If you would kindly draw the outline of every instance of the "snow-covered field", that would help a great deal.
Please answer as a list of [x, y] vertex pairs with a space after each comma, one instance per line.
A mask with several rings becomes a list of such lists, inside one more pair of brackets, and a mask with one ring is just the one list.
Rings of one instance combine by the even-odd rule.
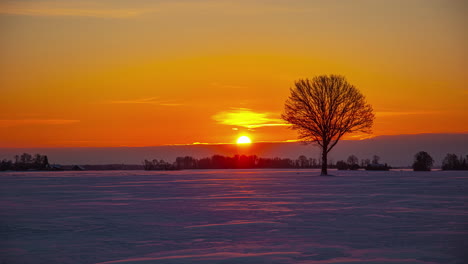
[[468, 172], [423, 172], [401, 171], [379, 172], [354, 171], [350, 172], [330, 171], [335, 177], [320, 177], [317, 170], [196, 170], [169, 172], [119, 171], [93, 172], [0, 172], [0, 264], [57, 263], [168, 263], [221, 263], [226, 264], [251, 263], [468, 263]]

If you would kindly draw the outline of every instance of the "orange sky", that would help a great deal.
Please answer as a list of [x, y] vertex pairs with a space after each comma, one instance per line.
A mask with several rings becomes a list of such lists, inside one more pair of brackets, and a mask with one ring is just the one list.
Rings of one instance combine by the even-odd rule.
[[341, 74], [360, 89], [375, 109], [377, 118], [374, 127], [374, 135], [429, 133], [455, 133], [468, 132], [468, 63], [467, 4], [462, 1], [343, 1], [273, 0], [269, 1], [175, 0], [26, 1], [0, 1], [0, 147], [148, 146], [155, 145], [234, 142], [239, 135], [248, 134], [254, 141], [282, 141], [296, 139], [296, 134], [281, 122], [280, 114], [294, 80], [321, 74]]

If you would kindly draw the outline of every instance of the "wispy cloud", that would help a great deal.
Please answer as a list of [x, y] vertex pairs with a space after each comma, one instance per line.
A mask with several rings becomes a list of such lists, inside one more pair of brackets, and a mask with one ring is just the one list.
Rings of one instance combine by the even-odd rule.
[[368, 134], [352, 134], [350, 135], [346, 135], [341, 139], [348, 140], [361, 140], [370, 139], [376, 137], [376, 135]]
[[63, 125], [72, 124], [80, 122], [80, 120], [57, 119], [11, 119], [7, 120], [3, 119], [5, 120], [0, 120], [0, 127], [12, 127], [16, 126], [37, 125]]
[[115, 100], [109, 101], [106, 103], [115, 104], [148, 104], [166, 106], [178, 106], [182, 105], [182, 104], [169, 101], [158, 100], [158, 97], [150, 97], [148, 98], [133, 99], [127, 100]]
[[267, 112], [255, 112], [250, 109], [246, 108], [231, 108], [231, 110], [223, 111], [218, 113], [212, 117], [214, 120], [220, 124], [226, 125], [243, 127], [251, 129], [252, 128], [266, 127], [283, 126], [288, 126], [289, 124], [285, 123], [282, 119], [274, 118], [275, 114]]

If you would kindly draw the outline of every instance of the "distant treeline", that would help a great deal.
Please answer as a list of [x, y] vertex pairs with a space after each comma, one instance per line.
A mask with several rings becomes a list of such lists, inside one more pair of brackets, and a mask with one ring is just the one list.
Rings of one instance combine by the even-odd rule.
[[468, 170], [468, 154], [464, 159], [461, 155], [459, 158], [456, 154], [447, 154], [442, 163], [442, 170]]
[[24, 154], [14, 156], [14, 160], [9, 160], [5, 159], [0, 161], [0, 171], [57, 171], [72, 170], [76, 171], [85, 170], [141, 170], [145, 168], [141, 165], [117, 164], [89, 165], [67, 165], [49, 164], [49, 160], [47, 155], [43, 155], [39, 154], [32, 155], [27, 153], [22, 153]]
[[309, 158], [302, 156], [295, 160], [287, 158], [260, 158], [255, 155], [236, 155], [231, 157], [219, 155], [214, 155], [211, 157], [197, 159], [190, 156], [180, 157], [176, 158], [175, 162], [171, 163], [166, 162], [163, 160], [144, 161], [144, 166], [145, 170], [170, 170], [193, 169], [232, 169], [255, 168], [320, 168], [320, 163], [315, 159]]
[[363, 168], [367, 170], [389, 171], [392, 168], [386, 164], [380, 164], [380, 157], [376, 155], [373, 156], [372, 160], [368, 159], [362, 159], [360, 163], [359, 164], [359, 159], [354, 155], [350, 155], [347, 160], [348, 161], [341, 160], [336, 163], [336, 168], [339, 170], [357, 170]]
[[[143, 165], [113, 164], [99, 165], [67, 165], [63, 166], [56, 164], [50, 164], [47, 155], [22, 153], [22, 155], [16, 155], [13, 160], [0, 160], [0, 171], [26, 171], [30, 170], [39, 171], [82, 170], [170, 170], [197, 169], [238, 169], [261, 168], [295, 168], [299, 169], [316, 168], [321, 168], [321, 159], [309, 158], [301, 154], [297, 159], [281, 158], [261, 158], [254, 155], [236, 155], [231, 157], [219, 155], [198, 159], [188, 156], [176, 158], [175, 162], [171, 163], [161, 160], [145, 160]], [[380, 157], [375, 155], [370, 159], [363, 159], [359, 160], [356, 156], [350, 155], [346, 161], [340, 160], [335, 163], [331, 159], [327, 168], [336, 168], [339, 170], [356, 170], [360, 169], [373, 170], [389, 170], [391, 167], [386, 164], [380, 164]], [[468, 170], [468, 155], [464, 157], [453, 154], [447, 154], [442, 162], [442, 170]], [[414, 170], [425, 171], [430, 171], [434, 161], [427, 152], [422, 151], [415, 154], [415, 159], [412, 166]]]
[[[468, 154], [464, 159], [461, 155], [459, 158], [456, 154], [447, 154], [442, 162], [442, 170], [468, 170]], [[414, 157], [414, 161], [412, 166], [414, 171], [430, 171], [433, 165], [434, 161], [432, 157], [428, 153], [424, 151], [419, 151], [421, 152], [416, 153]]]
[[[176, 158], [175, 162], [171, 163], [161, 160], [145, 160], [143, 164], [145, 170], [171, 170], [194, 169], [236, 169], [259, 168], [321, 168], [321, 164], [320, 159], [308, 158], [303, 155], [299, 156], [297, 159], [281, 158], [262, 158], [255, 155], [236, 155], [231, 157], [219, 155], [213, 155], [215, 156], [198, 159], [188, 156]], [[371, 164], [378, 164], [379, 158], [378, 156], [374, 156], [373, 160], [367, 159], [361, 161], [361, 165], [359, 166], [357, 157], [352, 155], [347, 161], [350, 161], [349, 168], [354, 169], [358, 169], [362, 167], [367, 167]], [[342, 163], [334, 163], [332, 160], [328, 165], [329, 168], [337, 168]]]
[[23, 153], [25, 154], [15, 156], [13, 161], [4, 159], [0, 161], [0, 171], [12, 170], [16, 171], [37, 170], [47, 170], [51, 169], [47, 155], [39, 155], [41, 154], [32, 155], [27, 153]]
[[[309, 158], [301, 154], [297, 159], [281, 158], [262, 158], [255, 155], [236, 155], [231, 157], [219, 155], [212, 155], [214, 156], [199, 159], [189, 156], [179, 157], [172, 163], [161, 160], [145, 160], [143, 166], [145, 170], [172, 170], [195, 169], [239, 169], [262, 168], [296, 168], [300, 169], [315, 168], [321, 168], [321, 159]], [[380, 157], [375, 155], [370, 159], [363, 159], [359, 160], [355, 155], [350, 155], [346, 161], [340, 160], [335, 163], [331, 160], [328, 165], [328, 168], [335, 168], [339, 170], [356, 170], [360, 169], [373, 170], [388, 170], [392, 168], [389, 165], [380, 163]], [[468, 155], [465, 159], [454, 154], [447, 154], [442, 163], [442, 170], [468, 170]], [[413, 166], [413, 170], [430, 170], [433, 164], [433, 160], [428, 153], [422, 151], [416, 154]]]

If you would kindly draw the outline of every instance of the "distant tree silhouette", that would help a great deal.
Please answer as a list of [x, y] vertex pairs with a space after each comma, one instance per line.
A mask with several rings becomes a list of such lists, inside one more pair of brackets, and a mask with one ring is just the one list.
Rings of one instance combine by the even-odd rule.
[[311, 168], [314, 168], [318, 166], [317, 159], [313, 158], [309, 158], [309, 164]]
[[23, 163], [27, 164], [32, 162], [32, 155], [31, 155], [27, 153], [23, 153], [20, 157], [20, 162]]
[[12, 170], [13, 168], [13, 162], [11, 160], [7, 160], [5, 159], [1, 161], [0, 162], [0, 171]]
[[143, 166], [145, 170], [175, 170], [176, 168], [174, 165], [164, 161], [165, 160], [160, 160], [154, 159], [153, 161], [145, 160], [144, 159]]
[[302, 168], [306, 168], [310, 167], [309, 165], [309, 161], [307, 157], [303, 155], [302, 155], [298, 157], [298, 166]]
[[361, 167], [362, 167], [366, 170], [370, 170], [387, 171], [391, 169], [392, 167], [387, 164], [388, 163], [382, 164], [380, 162], [380, 157], [376, 155], [375, 154], [372, 158], [372, 160], [368, 159], [363, 159], [361, 162]]
[[349, 167], [348, 163], [344, 162], [346, 161], [341, 160], [336, 163], [336, 168], [339, 170], [347, 170]]
[[49, 168], [50, 164], [49, 163], [48, 157], [46, 154], [43, 158], [42, 162], [42, 166], [44, 169]]
[[359, 163], [359, 159], [354, 155], [350, 155], [347, 160], [347, 161], [349, 168], [349, 169], [354, 170], [358, 170], [360, 168]]
[[196, 159], [193, 159], [195, 158], [188, 156], [184, 156], [186, 157], [177, 157], [175, 167], [178, 169], [188, 169], [196, 167]]
[[459, 167], [460, 167], [460, 163], [456, 154], [447, 154], [442, 163], [442, 169], [445, 170], [454, 170]]
[[44, 155], [37, 154], [33, 155], [26, 153], [21, 154], [23, 155], [14, 155], [14, 161], [4, 159], [4, 160], [0, 161], [0, 171], [11, 170], [21, 171], [28, 170], [46, 170], [50, 168], [49, 166], [48, 157]]
[[362, 159], [361, 162], [361, 167], [365, 167], [371, 163], [371, 160], [369, 159]]
[[273, 158], [260, 158], [255, 155], [236, 155], [231, 157], [219, 155], [212, 155], [214, 156], [198, 159], [189, 156], [181, 157], [177, 157], [175, 161], [171, 164], [162, 160], [158, 161], [156, 159], [152, 161], [146, 160], [143, 161], [143, 166], [145, 170], [171, 170], [176, 169], [180, 170], [185, 169], [232, 169], [255, 168], [318, 168], [319, 165], [317, 164], [316, 159], [308, 158], [303, 155], [294, 160], [287, 158], [281, 158], [277, 157]]
[[460, 157], [459, 159], [458, 156], [455, 154], [447, 154], [442, 163], [442, 170], [468, 170], [468, 156], [467, 154], [466, 158]]
[[355, 155], [350, 155], [347, 160], [347, 163], [350, 165], [358, 164], [359, 160], [358, 159]]
[[380, 158], [380, 157], [376, 155], [375, 154], [372, 158], [371, 164], [379, 164]]
[[415, 160], [414, 161], [412, 167], [414, 171], [430, 171], [432, 166], [433, 166], [434, 161], [432, 157], [426, 152], [425, 151], [421, 151], [417, 153], [416, 153], [414, 157]]
[[382, 164], [376, 163], [378, 164], [371, 164], [373, 163], [369, 164], [365, 167], [365, 170], [378, 171], [387, 171], [391, 169], [391, 166], [388, 166], [388, 164]]
[[327, 158], [328, 154], [343, 136], [348, 133], [355, 132], [360, 132], [369, 133], [373, 124], [374, 116], [372, 106], [366, 102], [365, 98], [357, 88], [347, 82], [345, 77], [337, 75], [324, 75], [315, 77], [311, 80], [307, 79], [301, 80], [295, 82], [295, 87], [290, 89], [291, 94], [285, 103], [285, 108], [282, 118], [289, 123], [292, 124], [291, 128], [298, 131], [299, 135], [299, 139], [306, 143], [313, 142], [317, 143], [322, 149], [322, 166], [321, 175], [327, 175]]

